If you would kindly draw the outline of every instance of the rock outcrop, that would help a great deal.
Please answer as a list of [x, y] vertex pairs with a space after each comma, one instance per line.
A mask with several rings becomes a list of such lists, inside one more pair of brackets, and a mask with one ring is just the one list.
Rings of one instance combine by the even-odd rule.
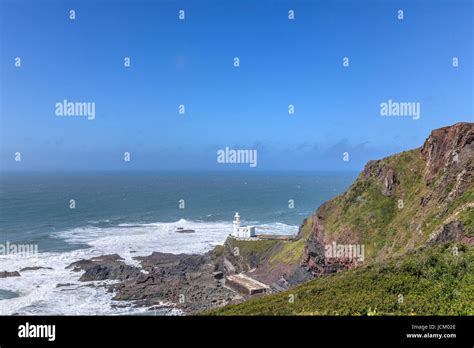
[[322, 217], [316, 214], [310, 218], [313, 219], [313, 230], [310, 236], [305, 245], [304, 254], [302, 261], [303, 268], [313, 276], [320, 276], [326, 273], [325, 243], [324, 238], [324, 225], [322, 221]]
[[88, 260], [82, 260], [75, 262], [67, 267], [71, 268], [75, 271], [85, 271], [80, 278], [81, 281], [97, 281], [109, 279], [110, 280], [125, 280], [130, 278], [139, 276], [141, 273], [139, 268], [128, 265], [124, 263], [119, 255], [115, 254], [111, 255], [105, 255]]
[[118, 280], [118, 283], [107, 285], [109, 291], [115, 293], [113, 300], [133, 301], [136, 306], [143, 306], [155, 309], [179, 309], [189, 314], [206, 310], [217, 306], [221, 306], [239, 298], [237, 294], [223, 287], [223, 278], [216, 273], [216, 266], [213, 261], [214, 253], [208, 253], [204, 255], [173, 254], [155, 252], [148, 256], [134, 258], [140, 263], [140, 267], [126, 265], [118, 255], [107, 255], [89, 260], [82, 260], [67, 266], [73, 270], [84, 272], [80, 278], [81, 281]]
[[474, 155], [474, 130], [473, 123], [459, 123], [452, 126], [434, 130], [427, 139], [420, 150], [420, 154], [426, 165], [424, 173], [425, 177], [429, 180], [434, 178], [442, 170], [453, 174], [463, 171], [472, 172], [472, 163]]
[[1, 273], [0, 271], [0, 278], [15, 277], [21, 276], [19, 275], [21, 274], [17, 271], [10, 272], [6, 271], [2, 271]]

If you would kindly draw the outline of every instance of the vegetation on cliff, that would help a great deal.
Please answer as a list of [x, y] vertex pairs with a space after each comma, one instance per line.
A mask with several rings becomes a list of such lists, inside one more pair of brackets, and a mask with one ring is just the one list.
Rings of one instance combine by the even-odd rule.
[[211, 311], [210, 315], [474, 315], [474, 248], [461, 244], [442, 244], [431, 248], [427, 248], [383, 262], [360, 267], [347, 271], [333, 274], [316, 279], [281, 293], [255, 298], [238, 305], [231, 305]]
[[473, 218], [474, 188], [472, 177], [474, 150], [474, 124], [462, 123], [456, 125], [433, 131], [421, 148], [405, 152], [377, 161], [370, 161], [358, 178], [345, 193], [321, 206], [315, 215], [324, 222], [324, 242], [356, 243], [365, 245], [365, 258], [367, 262], [383, 259], [388, 256], [399, 255], [423, 245], [433, 238], [432, 234], [450, 221], [460, 221], [465, 235], [473, 235]]

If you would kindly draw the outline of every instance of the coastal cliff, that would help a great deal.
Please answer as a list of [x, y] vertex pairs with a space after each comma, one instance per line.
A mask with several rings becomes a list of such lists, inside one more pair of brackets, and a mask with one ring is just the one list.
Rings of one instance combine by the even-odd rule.
[[[313, 215], [307, 218], [300, 229], [300, 238], [305, 240], [304, 247], [298, 266], [288, 278], [290, 284], [306, 283], [278, 294], [251, 300], [237, 306], [228, 306], [210, 313], [238, 315], [252, 314], [278, 315], [282, 314], [351, 315], [394, 314], [474, 314], [474, 252], [474, 187], [473, 183], [474, 123], [459, 123], [452, 126], [434, 130], [420, 148], [375, 161], [369, 161], [358, 177], [346, 192], [321, 205]], [[363, 246], [363, 260], [345, 255], [327, 255], [328, 246], [335, 245]]]
[[[427, 139], [421, 148], [405, 152], [376, 161], [369, 161], [357, 179], [345, 193], [323, 204], [309, 220], [313, 227], [304, 253], [302, 265], [315, 276], [330, 272], [331, 268], [321, 253], [325, 245], [335, 242], [339, 244], [360, 244], [365, 246], [364, 263], [378, 261], [414, 250], [424, 245], [438, 241], [464, 240], [472, 244], [474, 233], [472, 216], [474, 201], [473, 168], [474, 154], [474, 123], [459, 123], [452, 126], [434, 130]], [[342, 259], [338, 260], [332, 259], [332, 268], [339, 262], [339, 268], [351, 268], [357, 266], [356, 261]]]

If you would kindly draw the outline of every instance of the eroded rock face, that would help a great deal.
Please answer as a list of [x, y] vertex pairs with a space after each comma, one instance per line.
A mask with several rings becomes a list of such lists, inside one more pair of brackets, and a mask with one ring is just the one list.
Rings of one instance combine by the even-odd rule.
[[313, 229], [309, 238], [305, 246], [304, 255], [301, 263], [301, 267], [295, 271], [289, 279], [291, 284], [297, 284], [310, 279], [337, 272], [350, 269], [357, 266], [357, 260], [347, 257], [326, 257], [326, 246], [330, 243], [325, 239], [324, 228], [324, 219], [316, 213], [312, 218], [313, 220]]
[[379, 186], [382, 193], [386, 196], [392, 196], [396, 188], [399, 183], [396, 172], [392, 167], [388, 166], [381, 160], [375, 161], [373, 160], [368, 162], [363, 171], [361, 176], [363, 180], [368, 180], [371, 178], [375, 179]]
[[466, 188], [472, 185], [472, 174], [474, 167], [474, 127], [473, 123], [459, 123], [452, 126], [438, 129], [432, 132], [425, 142], [420, 151], [420, 156], [426, 163], [425, 171], [423, 173], [428, 185], [432, 186], [438, 203], [448, 202], [448, 203], [461, 195], [465, 192]]
[[457, 123], [455, 125], [434, 130], [426, 140], [420, 151], [421, 156], [426, 162], [426, 169], [425, 176], [432, 177], [436, 175], [440, 169], [445, 168], [449, 169], [454, 167], [463, 168], [462, 164], [466, 161], [472, 162], [474, 154], [474, 127], [472, 123]]
[[325, 274], [325, 254], [324, 231], [324, 226], [321, 220], [321, 218], [314, 214], [313, 219], [313, 229], [311, 235], [306, 244], [305, 247], [303, 259], [301, 265], [309, 272], [314, 276], [319, 276]]
[[387, 168], [383, 175], [383, 186], [382, 193], [386, 196], [392, 196], [393, 193], [396, 187], [399, 183], [399, 182], [395, 174], [395, 171], [391, 168]]
[[463, 224], [459, 221], [453, 221], [444, 225], [432, 233], [427, 244], [430, 245], [458, 240], [461, 240], [464, 236], [464, 228]]

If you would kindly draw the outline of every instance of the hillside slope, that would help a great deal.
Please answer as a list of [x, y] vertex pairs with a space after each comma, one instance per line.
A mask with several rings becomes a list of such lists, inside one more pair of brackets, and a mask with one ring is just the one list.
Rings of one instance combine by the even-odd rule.
[[251, 299], [238, 305], [231, 305], [214, 310], [206, 314], [215, 315], [474, 315], [474, 248], [461, 244], [443, 244], [409, 253], [406, 255], [393, 258], [388, 261], [360, 267], [350, 270], [329, 275], [313, 280], [284, 292]]

